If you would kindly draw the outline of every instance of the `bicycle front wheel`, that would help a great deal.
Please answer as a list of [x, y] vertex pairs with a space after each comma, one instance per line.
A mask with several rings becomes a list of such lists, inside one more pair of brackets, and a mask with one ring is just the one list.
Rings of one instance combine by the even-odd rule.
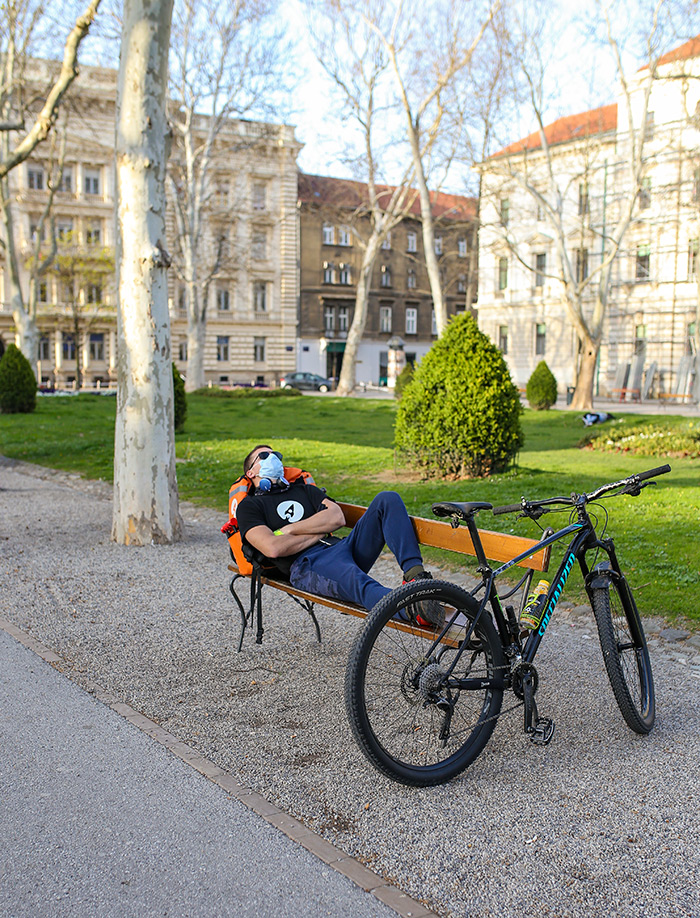
[[591, 590], [591, 598], [606, 669], [615, 698], [625, 721], [632, 730], [640, 734], [648, 734], [652, 729], [655, 719], [655, 700], [652, 670], [646, 641], [640, 617], [627, 583], [622, 584], [616, 579], [610, 579], [608, 587]]
[[[348, 716], [356, 741], [372, 765], [393, 780], [411, 786], [428, 786], [444, 783], [463, 771], [482, 751], [494, 729], [502, 705], [504, 661], [501, 643], [487, 610], [477, 617], [479, 603], [461, 587], [444, 582], [423, 580], [397, 588], [374, 607], [352, 647], [346, 674], [345, 694]], [[430, 602], [432, 611], [441, 606], [452, 626], [438, 643], [438, 632], [416, 625], [416, 614]]]

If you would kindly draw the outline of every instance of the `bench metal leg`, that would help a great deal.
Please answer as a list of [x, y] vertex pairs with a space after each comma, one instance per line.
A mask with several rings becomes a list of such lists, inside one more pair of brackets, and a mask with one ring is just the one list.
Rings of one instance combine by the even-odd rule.
[[321, 636], [320, 627], [314, 611], [314, 605], [311, 601], [290, 595], [290, 597], [306, 611], [311, 617], [315, 630], [317, 643], [321, 643]]
[[261, 598], [262, 588], [258, 578], [254, 575], [250, 578], [251, 588], [249, 606], [247, 612], [236, 590], [236, 580], [241, 579], [248, 579], [239, 574], [234, 574], [229, 585], [230, 592], [236, 603], [241, 617], [241, 628], [237, 652], [241, 652], [246, 629], [249, 621], [252, 625], [254, 612], [257, 611], [257, 622], [256, 643], [261, 644], [263, 635], [262, 608]]

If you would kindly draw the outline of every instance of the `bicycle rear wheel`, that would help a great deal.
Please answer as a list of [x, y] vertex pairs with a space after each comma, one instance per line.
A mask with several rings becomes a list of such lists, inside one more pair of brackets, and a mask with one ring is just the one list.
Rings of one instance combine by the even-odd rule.
[[[463, 771], [482, 751], [494, 729], [502, 705], [504, 664], [501, 643], [488, 613], [483, 611], [452, 674], [447, 674], [478, 613], [479, 604], [467, 591], [447, 582], [423, 580], [396, 589], [375, 606], [352, 647], [346, 673], [345, 692], [347, 712], [356, 741], [372, 765], [393, 780], [412, 786], [428, 786], [444, 783]], [[440, 603], [452, 625], [440, 643], [431, 650], [438, 633], [414, 625], [419, 602]], [[398, 615], [409, 623], [397, 621]]]
[[655, 697], [652, 670], [644, 632], [639, 614], [627, 584], [611, 578], [607, 588], [599, 587], [591, 591], [591, 598], [606, 669], [613, 692], [624, 719], [631, 729], [640, 734], [648, 734], [652, 729], [655, 719]]

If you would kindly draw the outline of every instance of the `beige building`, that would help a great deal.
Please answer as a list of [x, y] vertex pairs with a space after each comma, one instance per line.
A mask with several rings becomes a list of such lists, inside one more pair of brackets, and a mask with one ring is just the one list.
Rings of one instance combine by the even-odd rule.
[[[296, 158], [300, 147], [290, 126], [276, 126], [247, 122], [232, 122], [220, 137], [219, 146], [228, 147], [217, 159], [208, 219], [226, 227], [226, 256], [208, 288], [208, 317], [205, 350], [206, 381], [215, 384], [274, 382], [296, 365], [298, 219]], [[116, 294], [113, 270], [104, 273], [107, 262], [113, 267], [115, 239], [115, 192], [114, 149], [117, 72], [111, 69], [84, 66], [71, 89], [63, 179], [52, 204], [61, 261], [45, 275], [39, 288], [37, 315], [40, 334], [37, 375], [46, 386], [74, 387], [79, 376], [85, 388], [111, 386], [116, 379]], [[14, 229], [19, 248], [22, 289], [26, 300], [29, 283], [29, 266], [39, 217], [48, 199], [52, 164], [49, 143], [39, 145], [33, 157], [10, 173]], [[174, 266], [169, 275], [173, 358], [182, 372], [186, 372], [187, 322], [182, 286]], [[8, 268], [0, 251], [0, 350], [15, 339]], [[174, 215], [168, 214], [169, 251], [177, 258]], [[39, 70], [56, 65], [36, 63]]]
[[[561, 193], [561, 232], [556, 229], [551, 210], [557, 206], [539, 133], [514, 142], [482, 165], [482, 218], [479, 247], [479, 325], [503, 350], [516, 383], [523, 387], [540, 359], [545, 359], [562, 389], [575, 383], [578, 340], [564, 303], [561, 257], [569, 258], [574, 284], [597, 278], [614, 228], [630, 198], [625, 100], [621, 89], [616, 103], [560, 119], [545, 128], [557, 190]], [[612, 267], [610, 294], [596, 374], [596, 394], [619, 396], [623, 386], [649, 396], [692, 395], [697, 338], [700, 219], [700, 41], [696, 38], [661, 58], [644, 119], [643, 95], [650, 73], [645, 67], [628, 78], [637, 138], [645, 136], [642, 186], [634, 201], [632, 218]], [[584, 313], [590, 317], [595, 306], [596, 282], [583, 291]]]
[[[361, 240], [369, 235], [366, 186], [354, 181], [299, 174], [300, 246], [300, 299], [298, 341], [298, 369], [336, 380], [339, 376], [347, 334], [354, 315], [356, 284], [362, 260]], [[406, 359], [413, 363], [428, 351], [437, 335], [424, 256], [419, 204], [417, 200], [407, 217], [391, 233], [381, 249], [374, 266], [365, 333], [358, 352], [357, 379], [360, 383], [386, 385], [389, 377], [390, 341], [401, 340]], [[465, 310], [468, 299], [476, 295], [475, 200], [470, 198], [440, 193], [434, 195], [435, 243], [449, 316]]]

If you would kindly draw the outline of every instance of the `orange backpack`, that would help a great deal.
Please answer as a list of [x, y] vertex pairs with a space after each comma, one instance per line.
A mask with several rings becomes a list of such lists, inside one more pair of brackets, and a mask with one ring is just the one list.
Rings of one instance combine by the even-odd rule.
[[[237, 520], [237, 509], [245, 498], [254, 492], [254, 484], [247, 475], [243, 475], [232, 484], [229, 493], [229, 511], [230, 519], [221, 529], [228, 539], [233, 558], [241, 574], [249, 577], [253, 572], [253, 565], [244, 553], [242, 541]], [[284, 467], [284, 477], [290, 485], [300, 479], [306, 484], [315, 485], [314, 480], [310, 473], [297, 468]]]

